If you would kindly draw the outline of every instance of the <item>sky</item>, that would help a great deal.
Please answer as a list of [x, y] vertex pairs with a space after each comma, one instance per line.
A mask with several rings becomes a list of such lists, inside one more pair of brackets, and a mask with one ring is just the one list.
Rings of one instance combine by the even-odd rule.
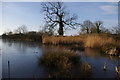
[[[118, 2], [120, 0], [60, 0], [58, 1], [67, 2]], [[58, 0], [2, 0], [0, 1], [9, 2], [24, 2], [22, 1], [26, 2], [30, 1], [28, 2], [36, 2], [34, 1], [41, 2], [53, 1], [51, 2], [56, 1]]]
[[[9, 2], [6, 0], [7, 1], [2, 1], [2, 3], [0, 3], [0, 22], [3, 24], [0, 24], [0, 35], [5, 32], [10, 31], [12, 31], [16, 29], [20, 26], [24, 24], [25, 25], [26, 25], [28, 30], [33, 31], [37, 31], [43, 28], [39, 27], [42, 26], [46, 23], [45, 22], [43, 13], [41, 9], [41, 2], [29, 2], [26, 0], [26, 2], [15, 2], [16, 1], [12, 0]], [[78, 19], [77, 22], [82, 23], [86, 20], [91, 20], [93, 22], [100, 20], [104, 22], [104, 27], [110, 29], [118, 24], [118, 5], [117, 0], [114, 3], [112, 0], [108, 0], [111, 2], [70, 2], [64, 2], [64, 5], [68, 8], [66, 8], [69, 13], [72, 14], [76, 14], [78, 15]], [[75, 30], [67, 30], [65, 31], [65, 35], [77, 35], [80, 29], [78, 28]], [[91, 0], [89, 1], [93, 1], [95, 0]], [[17, 0], [19, 1], [21, 0]]]

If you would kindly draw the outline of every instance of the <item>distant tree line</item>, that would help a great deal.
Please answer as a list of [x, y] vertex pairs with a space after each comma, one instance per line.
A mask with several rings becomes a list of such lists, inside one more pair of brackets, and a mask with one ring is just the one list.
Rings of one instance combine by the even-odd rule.
[[[8, 31], [2, 34], [2, 38], [4, 39], [8, 39], [21, 40], [36, 41], [42, 41], [42, 36], [49, 36], [58, 35], [52, 30], [50, 30], [46, 29], [46, 26], [40, 26], [45, 28], [41, 29], [43, 30], [37, 31], [29, 31], [27, 30], [27, 26], [25, 25], [23, 25], [19, 27], [13, 31]], [[94, 22], [94, 23], [89, 20], [85, 20], [81, 25], [81, 28], [79, 34], [91, 34], [95, 33], [99, 34], [103, 33], [104, 34], [120, 34], [120, 27], [117, 26], [112, 28], [111, 31], [107, 29], [103, 26], [103, 22], [102, 21], [98, 21]]]
[[19, 27], [15, 30], [13, 32], [11, 31], [6, 32], [2, 34], [2, 39], [7, 39], [20, 40], [34, 41], [42, 41], [42, 36], [46, 35], [50, 36], [54, 34], [53, 33], [45, 30], [37, 31], [39, 32], [35, 31], [29, 31], [27, 30], [27, 26], [23, 25]]
[[89, 20], [85, 20], [87, 21], [84, 21], [81, 27], [80, 35], [81, 34], [85, 34], [98, 33], [98, 34], [101, 33], [110, 33], [110, 31], [103, 26], [103, 22], [102, 21], [98, 21], [94, 22], [94, 23]]

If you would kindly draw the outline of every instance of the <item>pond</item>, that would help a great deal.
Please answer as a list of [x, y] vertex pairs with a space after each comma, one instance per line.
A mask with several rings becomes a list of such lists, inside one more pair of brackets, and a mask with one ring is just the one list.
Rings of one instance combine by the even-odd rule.
[[[0, 45], [2, 44], [2, 46], [0, 46], [0, 51], [1, 51], [0, 56], [0, 64], [2, 67], [0, 66], [0, 69], [1, 67], [2, 71], [0, 71], [2, 75], [2, 78], [9, 78], [10, 75], [10, 78], [34, 78], [32, 77], [41, 78], [48, 78], [49, 74], [45, 69], [44, 66], [38, 64], [38, 59], [43, 53], [44, 55], [44, 51], [48, 49], [52, 49], [55, 50], [56, 46], [44, 46], [41, 44], [36, 43], [32, 42], [28, 42], [5, 40], [0, 39]], [[108, 55], [106, 55], [102, 54], [100, 50], [96, 49], [87, 48], [84, 50], [78, 50], [80, 49], [74, 50], [81, 55], [80, 60], [80, 61], [84, 62], [88, 62], [92, 67], [92, 71], [91, 76], [93, 78], [116, 78], [117, 76], [115, 71], [115, 67], [118, 66], [119, 66], [119, 61], [120, 59], [117, 57], [111, 57]], [[10, 63], [10, 74], [9, 76], [8, 64], [8, 60]], [[103, 69], [104, 65], [106, 62], [107, 68], [105, 72]], [[1, 54], [2, 52], [2, 56]], [[2, 64], [1, 62], [2, 60]]]

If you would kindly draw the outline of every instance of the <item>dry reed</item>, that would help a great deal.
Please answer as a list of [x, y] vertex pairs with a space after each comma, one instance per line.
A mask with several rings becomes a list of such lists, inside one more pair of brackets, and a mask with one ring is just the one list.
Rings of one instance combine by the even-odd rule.
[[89, 35], [91, 36], [87, 36], [84, 47], [98, 48], [100, 48], [104, 46], [109, 45], [115, 44], [115, 41], [112, 37], [100, 35]]
[[89, 34], [91, 35], [87, 35], [73, 36], [47, 36], [43, 37], [42, 42], [44, 44], [49, 44], [58, 45], [60, 44], [69, 45], [67, 44], [72, 45], [77, 44], [84, 47], [98, 48], [108, 45], [116, 45], [116, 41], [113, 37], [108, 35], [94, 34]]
[[84, 40], [85, 42], [84, 38], [86, 37], [80, 36], [82, 37], [78, 36], [45, 36], [44, 38], [43, 36], [42, 43], [45, 44], [51, 44], [55, 45], [62, 44], [82, 44], [83, 42]]

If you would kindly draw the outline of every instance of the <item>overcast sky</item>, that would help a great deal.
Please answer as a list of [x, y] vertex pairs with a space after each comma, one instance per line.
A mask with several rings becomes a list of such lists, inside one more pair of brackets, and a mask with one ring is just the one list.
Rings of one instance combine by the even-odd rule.
[[[0, 29], [0, 34], [4, 33], [3, 32], [11, 30], [12, 31], [23, 24], [27, 26], [28, 30], [35, 30], [37, 31], [41, 29], [40, 26], [44, 25], [44, 16], [41, 10], [41, 2], [7, 2], [3, 1], [5, 2], [0, 3], [0, 15], [2, 18], [1, 17], [0, 21], [2, 21], [2, 25], [0, 25], [2, 29]], [[68, 12], [72, 14], [74, 13], [78, 15], [78, 22], [81, 23], [85, 20], [91, 20], [93, 22], [97, 20], [100, 20], [104, 22], [104, 26], [109, 29], [118, 24], [118, 3], [116, 2], [112, 2], [114, 0], [109, 0], [110, 2], [65, 2], [64, 4], [67, 8]], [[64, 33], [67, 35], [69, 34], [70, 35], [74, 34], [74, 35], [78, 33], [79, 29], [75, 30], [68, 30]], [[10, 0], [13, 1], [15, 0]], [[21, 0], [17, 0], [19, 1]], [[80, 0], [82, 1], [84, 0]], [[94, 0], [90, 0], [92, 1]]]

